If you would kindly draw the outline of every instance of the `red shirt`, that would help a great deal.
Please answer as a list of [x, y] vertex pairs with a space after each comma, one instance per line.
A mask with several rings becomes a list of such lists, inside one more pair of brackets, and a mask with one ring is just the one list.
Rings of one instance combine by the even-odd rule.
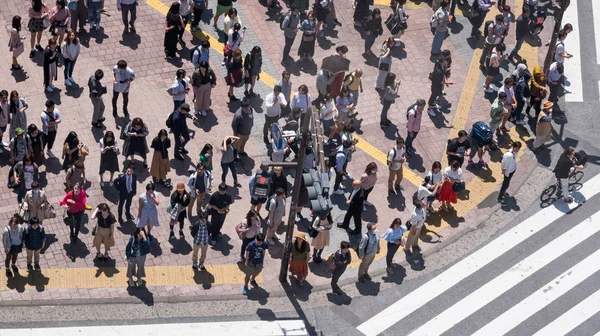
[[[68, 192], [60, 203], [61, 206], [66, 205], [69, 207], [69, 212], [72, 213], [77, 213], [85, 210], [86, 198], [85, 192], [82, 189], [79, 195], [73, 195], [73, 191]], [[70, 199], [72, 199], [76, 202], [74, 204], [68, 203], [66, 201]]]

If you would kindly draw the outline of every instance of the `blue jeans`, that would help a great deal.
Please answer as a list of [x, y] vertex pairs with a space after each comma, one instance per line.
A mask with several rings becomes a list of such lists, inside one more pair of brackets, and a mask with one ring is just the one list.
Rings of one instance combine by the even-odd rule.
[[521, 48], [523, 43], [524, 43], [524, 37], [523, 39], [517, 40], [516, 44], [513, 50], [510, 52], [509, 57], [510, 58], [515, 57], [513, 56], [517, 55]]
[[221, 179], [223, 183], [225, 183], [228, 170], [228, 169], [232, 171], [231, 172], [233, 177], [234, 183], [237, 183], [237, 174], [236, 170], [235, 161], [233, 161], [229, 163], [221, 163], [222, 170], [222, 174]]
[[524, 102], [522, 103], [518, 103], [516, 108], [512, 110], [509, 119], [513, 121], [522, 120], [524, 116], [523, 116], [522, 112], [524, 108], [525, 104]]
[[172, 111], [176, 112], [180, 107], [184, 102], [185, 104], [185, 99], [183, 100], [174, 100], [174, 110]]
[[[189, 131], [186, 129], [185, 131], [178, 135], [174, 135], [175, 140], [175, 144], [174, 151], [176, 155], [180, 152], [180, 150], [185, 148], [185, 146], [189, 141], [190, 140]], [[184, 140], [182, 143], [179, 136], [183, 136]]]
[[94, 25], [95, 24], [99, 26], [100, 25], [101, 17], [101, 2], [94, 2], [90, 0], [89, 2], [88, 0], [88, 18], [90, 25]]
[[441, 48], [446, 35], [445, 31], [441, 32], [435, 32], [434, 37], [432, 42], [431, 53], [432, 54], [440, 54], [441, 52]]
[[365, 34], [364, 47], [366, 52], [370, 51], [376, 39], [376, 36], [372, 33], [370, 34]]
[[[128, 5], [122, 4], [121, 6], [122, 20], [125, 27], [132, 26], [134, 25], [136, 18], [136, 9], [137, 5], [135, 2], [134, 4]], [[128, 22], [128, 18], [130, 12], [131, 14], [130, 19]]]
[[72, 77], [73, 73], [74, 65], [75, 67], [76, 60], [71, 60], [67, 58], [64, 58], [64, 72], [65, 80], [71, 77]]

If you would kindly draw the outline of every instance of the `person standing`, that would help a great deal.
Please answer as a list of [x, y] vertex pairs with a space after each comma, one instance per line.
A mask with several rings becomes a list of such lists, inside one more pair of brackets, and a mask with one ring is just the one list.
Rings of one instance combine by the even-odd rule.
[[30, 44], [31, 50], [29, 56], [32, 59], [35, 55], [35, 51], [43, 52], [44, 50], [40, 44], [43, 32], [47, 27], [44, 26], [44, 22], [49, 16], [49, 9], [45, 3], [41, 0], [31, 0], [31, 6], [28, 11], [29, 21], [28, 25], [28, 29], [30, 33]]
[[114, 182], [115, 186], [119, 193], [118, 212], [118, 219], [119, 223], [123, 223], [122, 214], [123, 210], [123, 206], [125, 206], [127, 220], [133, 220], [134, 218], [130, 212], [131, 208], [132, 198], [137, 192], [137, 176], [134, 172], [134, 165], [130, 164], [127, 168], [125, 174], [120, 175]]
[[105, 172], [108, 171], [110, 174], [109, 182], [109, 186], [113, 187], [113, 181], [114, 173], [119, 171], [118, 154], [119, 153], [118, 142], [114, 135], [113, 131], [107, 131], [104, 135], [100, 142], [100, 150], [101, 152], [99, 174], [100, 176], [100, 187], [104, 186], [104, 181], [103, 177]]
[[548, 71], [547, 82], [549, 89], [548, 101], [553, 103], [557, 103], [559, 96], [562, 92], [561, 93], [563, 79], [564, 67], [563, 63], [555, 62], [550, 65]]
[[185, 49], [186, 44], [183, 39], [184, 32], [186, 27], [190, 20], [194, 6], [193, 0], [177, 0], [180, 6], [179, 13], [182, 19], [182, 25], [178, 35], [178, 41], [181, 46]]
[[509, 131], [506, 127], [506, 122], [508, 121], [509, 117], [513, 110], [517, 107], [517, 103], [515, 98], [514, 87], [514, 81], [511, 76], [504, 79], [504, 85], [500, 88], [498, 92], [502, 92], [506, 93], [507, 97], [504, 104], [505, 110], [506, 112], [503, 116], [502, 122], [500, 126], [500, 130], [505, 133]]
[[506, 59], [506, 55], [504, 54], [505, 48], [504, 44], [500, 44], [492, 48], [490, 55], [489, 61], [486, 65], [486, 75], [484, 92], [487, 94], [491, 94], [495, 92], [494, 88], [490, 86], [492, 82], [500, 73], [500, 64]]
[[383, 34], [383, 30], [380, 9], [376, 8], [371, 11], [368, 19], [363, 26], [364, 36], [364, 52], [366, 55], [371, 57], [376, 55], [371, 51], [371, 49], [377, 37]]
[[[6, 255], [5, 263], [6, 275], [9, 280], [13, 275], [18, 276], [17, 258], [22, 251], [23, 239], [22, 241], [24, 229], [20, 223], [20, 217], [16, 214], [9, 219], [8, 226], [3, 230], [2, 241], [4, 247], [4, 251]], [[12, 273], [10, 267], [12, 261]]]
[[303, 84], [298, 87], [298, 91], [294, 95], [290, 103], [290, 108], [293, 110], [300, 107], [302, 115], [307, 112], [311, 105], [312, 98], [306, 85]]
[[[257, 79], [261, 73], [262, 63], [262, 57], [261, 48], [258, 46], [254, 46], [249, 53], [245, 56], [244, 63], [244, 81], [245, 91], [244, 93], [245, 97], [255, 97], [256, 95], [253, 90]], [[250, 90], [247, 89], [250, 84]]]
[[434, 31], [435, 29], [434, 37], [432, 42], [431, 51], [431, 56], [437, 56], [441, 54], [441, 49], [443, 42], [446, 37], [448, 33], [449, 15], [448, 8], [449, 10], [449, 2], [445, 1], [442, 1], [439, 8], [435, 12], [434, 17], [431, 22], [434, 23]]
[[194, 66], [194, 70], [198, 68], [202, 62], [206, 62], [207, 64], [207, 68], [209, 67], [208, 65], [210, 54], [210, 42], [207, 40], [202, 40], [199, 46], [195, 47], [193, 50], [192, 55], [192, 59], [191, 61]]
[[251, 105], [249, 100], [246, 96], [242, 101], [241, 107], [235, 113], [232, 122], [232, 128], [234, 135], [240, 139], [234, 142], [235, 147], [235, 156], [237, 160], [238, 156], [248, 157], [248, 155], [245, 151], [245, 146], [247, 142], [252, 131], [254, 121], [253, 116], [253, 108], [249, 106]]
[[353, 3], [354, 12], [353, 15], [354, 25], [358, 27], [361, 27], [365, 19], [367, 19], [370, 13], [370, 1], [368, 0], [355, 0]]
[[188, 103], [184, 103], [173, 113], [173, 125], [172, 130], [175, 142], [174, 151], [174, 157], [179, 160], [183, 161], [185, 159], [183, 155], [189, 154], [185, 148], [186, 144], [190, 141], [189, 129], [187, 125], [187, 119], [189, 118], [196, 122], [197, 118], [189, 113], [190, 111], [190, 107]]
[[471, 18], [472, 28], [470, 36], [475, 39], [479, 39], [481, 34], [480, 29], [484, 22], [488, 12], [489, 12], [491, 7], [496, 3], [496, 1], [490, 0], [476, 0], [473, 2]]
[[362, 229], [362, 218], [361, 218], [363, 210], [364, 195], [364, 191], [361, 187], [361, 183], [360, 180], [354, 180], [352, 184], [353, 189], [346, 203], [348, 206], [344, 219], [342, 223], [337, 225], [340, 228], [349, 229], [349, 223], [351, 218], [353, 219], [355, 227], [353, 231], [350, 232], [353, 234], [360, 234]]
[[232, 27], [236, 24], [242, 25], [242, 23], [236, 8], [231, 7], [227, 12], [225, 16], [224, 17], [223, 27], [223, 31], [226, 35]]
[[350, 243], [346, 241], [342, 241], [340, 244], [340, 249], [335, 252], [332, 257], [332, 263], [333, 267], [332, 272], [331, 286], [334, 293], [338, 295], [343, 295], [344, 293], [338, 285], [339, 278], [341, 277], [346, 270], [347, 266], [351, 263], [352, 258], [350, 252]]
[[537, 119], [536, 128], [536, 137], [534, 142], [532, 146], [534, 152], [537, 152], [547, 141], [551, 139], [552, 127], [552, 109], [554, 104], [550, 101], [546, 101], [542, 106], [542, 110]]
[[502, 160], [501, 166], [504, 179], [497, 199], [502, 206], [506, 206], [505, 197], [509, 194], [505, 192], [508, 188], [511, 180], [517, 168], [517, 155], [522, 145], [520, 141], [515, 141], [511, 144], [511, 148], [503, 155]]
[[42, 131], [44, 134], [44, 144], [47, 150], [46, 153], [49, 159], [54, 159], [55, 157], [51, 150], [52, 150], [56, 137], [58, 128], [58, 124], [62, 121], [61, 118], [60, 113], [53, 100], [50, 99], [46, 101], [45, 106], [46, 108], [42, 112], [40, 116], [42, 124]]
[[138, 227], [134, 233], [130, 237], [125, 249], [126, 256], [128, 264], [127, 273], [129, 287], [134, 287], [136, 284], [133, 279], [134, 274], [136, 277], [138, 286], [143, 286], [143, 278], [146, 277], [145, 270], [145, 263], [147, 254], [150, 252], [151, 240], [151, 236], [145, 232], [143, 228]]
[[33, 158], [35, 165], [42, 166], [45, 162], [43, 150], [44, 146], [43, 135], [39, 130], [35, 124], [30, 124], [27, 129], [27, 135], [31, 141], [31, 145]]
[[[361, 183], [361, 187], [364, 191], [363, 197], [364, 195], [363, 203], [364, 205], [373, 206], [373, 204], [367, 201], [369, 195], [373, 190], [377, 180], [377, 172], [378, 168], [376, 162], [371, 162], [366, 166], [365, 170], [360, 179]], [[366, 211], [366, 209], [363, 205], [363, 211]]]
[[382, 109], [380, 117], [380, 126], [385, 127], [392, 125], [392, 122], [388, 119], [387, 115], [390, 108], [393, 103], [398, 96], [399, 87], [401, 82], [400, 80], [396, 81], [396, 75], [393, 73], [388, 73], [384, 84], [385, 88], [384, 93], [382, 97]]
[[281, 78], [275, 85], [280, 86], [281, 88], [281, 92], [283, 95], [287, 103], [283, 111], [282, 116], [282, 117], [286, 117], [291, 111], [290, 105], [292, 96], [291, 97], [292, 84], [291, 77], [290, 73], [284, 70], [282, 73]]
[[[242, 72], [243, 66], [242, 53], [240, 49], [234, 49], [231, 53], [231, 59], [227, 63], [227, 74], [225, 82], [229, 87], [228, 95], [230, 103], [240, 100], [234, 95], [234, 88], [238, 87], [242, 83], [243, 79]], [[226, 55], [227, 58], [227, 52]]]
[[19, 204], [22, 204], [23, 199], [27, 192], [31, 190], [33, 182], [39, 181], [39, 177], [38, 166], [33, 161], [33, 156], [30, 154], [26, 154], [22, 161], [18, 161], [13, 167], [13, 173], [14, 183], [17, 185], [15, 189], [17, 189], [18, 195], [17, 199]]
[[230, 206], [233, 202], [232, 198], [227, 192], [228, 187], [225, 183], [221, 183], [218, 188], [218, 192], [212, 194], [209, 202], [209, 206], [211, 214], [211, 239], [210, 244], [214, 246], [217, 242], [217, 238], [222, 236], [221, 229], [223, 225], [227, 215]]
[[175, 239], [174, 232], [174, 227], [176, 222], [179, 222], [179, 235], [181, 240], [185, 238], [183, 230], [185, 218], [187, 217], [187, 213], [186, 209], [190, 203], [190, 195], [185, 189], [185, 183], [178, 183], [175, 191], [171, 194], [170, 199], [170, 212], [168, 206], [167, 211], [170, 215], [170, 229], [169, 240]]
[[[7, 129], [10, 119], [10, 112], [9, 95], [8, 91], [4, 90], [0, 90], [0, 146], [6, 148], [10, 145], [7, 142], [3, 141], [3, 137]], [[0, 154], [4, 151], [0, 148]], [[10, 133], [9, 135], [9, 142], [10, 140]]]
[[426, 103], [424, 99], [418, 99], [414, 105], [410, 106], [407, 115], [407, 134], [405, 146], [406, 148], [406, 156], [409, 157], [415, 154], [416, 150], [413, 145], [413, 141], [417, 136], [420, 130], [422, 118], [422, 116]]
[[383, 42], [381, 49], [378, 66], [378, 73], [375, 86], [376, 90], [385, 91], [385, 81], [388, 75], [391, 71], [392, 60], [393, 60], [391, 53], [394, 46], [395, 42], [393, 37], [389, 37], [386, 41]]
[[194, 115], [202, 114], [203, 117], [207, 115], [207, 111], [210, 107], [211, 99], [211, 91], [216, 85], [216, 75], [209, 67], [208, 61], [201, 61], [192, 76], [192, 87], [195, 95], [194, 108]]
[[192, 217], [194, 204], [196, 204], [197, 214], [204, 212], [203, 206], [205, 197], [207, 192], [210, 193], [212, 188], [213, 178], [212, 174], [208, 171], [206, 169], [205, 165], [199, 162], [196, 168], [196, 172], [190, 175], [188, 179], [187, 184], [190, 189], [190, 201], [187, 210], [188, 216]]
[[505, 92], [499, 92], [498, 96], [491, 106], [489, 124], [490, 130], [496, 134], [496, 140], [501, 134], [499, 127], [502, 121], [503, 116], [505, 113], [505, 109], [504, 104], [506, 100], [507, 96]]
[[379, 242], [380, 238], [377, 229], [377, 225], [374, 223], [367, 223], [367, 232], [361, 237], [358, 248], [358, 256], [361, 261], [358, 272], [358, 278], [359, 282], [364, 283], [367, 281], [371, 281], [371, 278], [368, 273], [369, 268], [372, 262], [374, 261], [375, 255], [380, 253], [380, 246]]
[[277, 238], [276, 234], [279, 226], [282, 222], [285, 214], [286, 204], [286, 195], [284, 189], [280, 188], [276, 188], [274, 194], [267, 202], [267, 208], [269, 212], [268, 216], [267, 227], [266, 240], [269, 245], [274, 245], [273, 237]]
[[405, 155], [406, 152], [405, 147], [405, 142], [403, 138], [399, 137], [396, 140], [396, 146], [391, 149], [388, 153], [387, 158], [387, 162], [389, 170], [388, 186], [388, 190], [390, 194], [395, 195], [399, 192], [404, 190], [404, 188], [401, 184], [403, 177], [403, 164], [406, 160]]
[[[34, 217], [29, 220], [29, 224], [23, 233], [23, 239], [22, 237], [23, 244], [26, 249], [27, 257], [27, 271], [30, 272], [34, 270], [38, 272], [41, 270], [39, 263], [40, 261], [40, 251], [45, 248], [46, 240], [46, 234], [44, 229], [37, 218]], [[34, 263], [34, 267], [32, 267], [32, 260]]]
[[[54, 6], [50, 12], [49, 20], [51, 24], [50, 29], [52, 34], [57, 36], [58, 44], [59, 46], [63, 43], [64, 36], [67, 30], [67, 27], [70, 27], [70, 22], [71, 18], [69, 9], [67, 6], [67, 0], [57, 0]], [[60, 54], [60, 46], [58, 48]]]
[[178, 41], [180, 32], [184, 27], [184, 23], [182, 18], [180, 14], [180, 2], [173, 2], [170, 7], [165, 19], [165, 32], [163, 45], [164, 47], [165, 57], [168, 61], [176, 56], [177, 46]]
[[[123, 95], [123, 112], [125, 117], [128, 118], [129, 114], [127, 109], [128, 105], [130, 86], [131, 82], [135, 80], [135, 74], [131, 68], [129, 68], [125, 60], [119, 60], [113, 70], [113, 95], [112, 100], [113, 116], [117, 119], [117, 101], [120, 93]], [[131, 13], [135, 13], [135, 8], [136, 4], [132, 4], [130, 8], [134, 8]], [[123, 10], [124, 13], [132, 9]], [[118, 0], [121, 1], [132, 1], [130, 0]], [[132, 14], [133, 18], [136, 14]], [[137, 3], [137, 0], [134, 1]]]
[[262, 232], [261, 221], [256, 211], [251, 209], [247, 213], [245, 219], [241, 222], [240, 227], [240, 233], [242, 241], [240, 256], [241, 263], [245, 263], [245, 258], [246, 248], [250, 242], [254, 241], [257, 235]]
[[237, 176], [235, 161], [235, 151], [234, 146], [235, 142], [239, 140], [239, 138], [234, 136], [227, 136], [223, 141], [221, 150], [222, 154], [221, 159], [221, 169], [222, 167], [221, 183], [225, 184], [227, 174], [229, 169], [231, 171], [234, 182], [234, 187], [240, 188], [241, 184], [238, 183]]
[[172, 98], [174, 104], [173, 111], [177, 111], [182, 104], [185, 103], [186, 97], [190, 90], [189, 84], [190, 78], [186, 76], [186, 71], [182, 69], [178, 69], [176, 72], [176, 77], [173, 82], [171, 86], [169, 87], [168, 91]]
[[27, 118], [27, 114], [26, 112], [29, 106], [28, 101], [24, 98], [19, 96], [19, 94], [16, 90], [12, 90], [10, 94], [9, 110], [10, 114], [10, 127], [9, 132], [11, 139], [15, 137], [16, 129], [19, 128], [26, 130], [28, 126]]
[[529, 80], [531, 79], [531, 75], [527, 71], [518, 81], [515, 88], [515, 92], [516, 108], [514, 108], [510, 116], [510, 121], [517, 125], [524, 125], [525, 123], [523, 120], [524, 116], [522, 112], [525, 106], [526, 105], [530, 105], [530, 101], [531, 95], [529, 85]]
[[64, 206], [67, 207], [67, 212], [70, 219], [70, 241], [71, 245], [77, 244], [78, 239], [78, 235], [80, 231], [81, 222], [85, 209], [86, 202], [87, 200], [86, 193], [82, 190], [82, 186], [78, 183], [76, 183], [71, 191], [68, 192], [60, 203], [60, 206]]
[[13, 165], [24, 160], [25, 156], [26, 156], [32, 153], [31, 139], [26, 135], [24, 130], [18, 127], [15, 132], [15, 137], [11, 139], [9, 146], [10, 150], [10, 157], [9, 164]]
[[470, 156], [471, 143], [468, 139], [468, 133], [464, 130], [458, 131], [458, 137], [450, 141], [447, 146], [446, 153], [449, 164], [457, 160], [460, 168], [463, 165], [465, 157]]
[[191, 30], [193, 35], [197, 30], [197, 29], [201, 29], [200, 24], [204, 10], [206, 10], [208, 6], [208, 1], [206, 0], [192, 0], [191, 5], [191, 6], [193, 13], [193, 20], [191, 23]]
[[342, 86], [347, 88], [350, 93], [354, 98], [355, 105], [359, 104], [358, 103], [359, 94], [363, 92], [362, 79], [363, 72], [361, 68], [357, 68], [357, 69], [346, 76], [342, 85]]
[[442, 204], [441, 208], [444, 212], [448, 212], [453, 208], [450, 204], [457, 204], [457, 196], [453, 186], [457, 183], [462, 182], [462, 178], [463, 174], [460, 163], [455, 160], [444, 170], [443, 175], [443, 183], [439, 195], [438, 199]]
[[443, 99], [443, 91], [445, 86], [449, 86], [454, 83], [447, 79], [447, 75], [445, 70], [447, 66], [447, 58], [441, 55], [434, 66], [433, 72], [430, 73], [429, 78], [431, 81], [431, 94], [428, 101], [428, 113], [431, 117], [435, 117], [437, 115], [436, 112], [443, 108], [439, 104], [439, 100]]
[[539, 65], [535, 65], [533, 69], [533, 75], [530, 86], [531, 100], [530, 99], [531, 104], [527, 106], [526, 112], [529, 118], [530, 116], [529, 112], [532, 106], [533, 106], [535, 113], [535, 117], [536, 119], [541, 110], [542, 101], [546, 97], [547, 93], [546, 84], [546, 78]]
[[152, 177], [154, 183], [162, 183], [165, 187], [170, 188], [171, 184], [167, 179], [167, 175], [170, 170], [170, 164], [168, 154], [168, 150], [171, 146], [171, 142], [165, 129], [161, 129], [156, 137], [152, 141], [151, 146], [154, 150], [150, 170], [150, 174]]
[[145, 188], [147, 190], [142, 194], [139, 197], [138, 213], [136, 226], [139, 228], [145, 229], [149, 237], [152, 237], [151, 232], [152, 228], [160, 225], [158, 218], [158, 213], [157, 208], [160, 203], [158, 197], [158, 195], [155, 191], [155, 185], [152, 183], [148, 183]]
[[122, 20], [124, 27], [123, 33], [129, 33], [130, 31], [135, 34], [136, 32], [135, 26], [136, 16], [136, 8], [138, 5], [138, 0], [117, 0], [117, 8], [120, 13], [121, 11]]
[[35, 181], [31, 185], [31, 189], [26, 193], [23, 201], [27, 205], [25, 209], [29, 211], [30, 218], [37, 217], [41, 224], [46, 217], [45, 210], [49, 205], [48, 199], [43, 190], [41, 190], [39, 182]]
[[287, 101], [282, 93], [282, 88], [276, 84], [273, 89], [273, 92], [268, 94], [265, 99], [266, 110], [265, 115], [265, 122], [263, 128], [263, 141], [267, 144], [271, 143], [270, 139], [268, 136], [270, 130], [273, 123], [277, 123], [280, 118], [282, 113], [282, 109], [287, 105]]
[[207, 143], [203, 147], [200, 153], [199, 158], [199, 163], [203, 164], [205, 168], [205, 170], [211, 173], [212, 175], [213, 165], [213, 147], [211, 144]]
[[494, 47], [501, 45], [505, 37], [505, 31], [504, 16], [501, 14], [497, 14], [495, 17], [495, 21], [483, 28], [483, 36], [485, 37], [483, 50], [479, 61], [480, 67], [485, 67], [485, 60]]
[[134, 155], [142, 156], [144, 168], [148, 168], [147, 163], [147, 154], [149, 151], [146, 139], [149, 133], [148, 128], [141, 118], [136, 117], [125, 126], [124, 131], [125, 138], [123, 148], [123, 155], [128, 158], [130, 163], [134, 163]]
[[411, 224], [404, 248], [405, 253], [408, 255], [421, 251], [420, 247], [418, 246], [418, 242], [421, 230], [424, 225], [426, 218], [426, 208], [425, 201], [419, 199], [414, 205], [413, 211], [409, 220], [410, 225]]
[[523, 9], [522, 14], [517, 18], [516, 23], [516, 42], [515, 46], [508, 56], [508, 60], [514, 63], [514, 57], [517, 56], [525, 40], [528, 35], [528, 23], [531, 11], [529, 6], [524, 6]]
[[86, 6], [89, 0], [88, 1], [82, 0], [69, 0], [68, 6], [67, 6], [70, 12], [70, 18], [71, 16], [70, 25], [70, 29], [74, 32], [78, 31], [77, 30], [78, 25], [80, 33], [84, 31], [85, 27], [86, 20], [88, 19], [88, 9]]
[[255, 279], [261, 272], [263, 268], [264, 259], [266, 251], [269, 245], [264, 243], [264, 235], [260, 233], [256, 235], [256, 239], [248, 244], [245, 251], [245, 261], [246, 273], [244, 281], [244, 286], [242, 290], [242, 295], [247, 295], [249, 289], [247, 284], [250, 283], [254, 288], [259, 287]]
[[307, 61], [314, 62], [313, 60], [317, 30], [316, 29], [317, 22], [314, 16], [313, 11], [309, 11], [306, 18], [302, 22], [300, 29], [302, 32], [302, 39], [298, 51], [298, 55], [301, 61]]
[[59, 52], [55, 49], [57, 49], [57, 42], [53, 38], [49, 39], [47, 47], [43, 50], [43, 63], [44, 85], [46, 92], [52, 93], [57, 88], [53, 85], [53, 81], [57, 79], [57, 66], [59, 59]]
[[[233, 5], [233, 0], [217, 0], [217, 6], [213, 19], [213, 26], [215, 31], [218, 32], [218, 28], [217, 23], [220, 16], [224, 14], [229, 12]], [[227, 31], [224, 32], [227, 33]]]
[[330, 231], [332, 227], [333, 221], [331, 214], [331, 211], [326, 215], [322, 214], [318, 216], [315, 216], [312, 225], [312, 229], [317, 231], [316, 237], [313, 237], [311, 244], [313, 247], [313, 252], [312, 259], [314, 263], [318, 264], [322, 262], [322, 258], [321, 255], [325, 247], [329, 246], [330, 242]]
[[107, 91], [106, 87], [101, 84], [101, 81], [104, 75], [103, 70], [99, 69], [88, 79], [88, 86], [90, 91], [89, 95], [93, 106], [92, 125], [97, 128], [101, 128], [103, 123], [105, 119], [104, 116], [105, 106], [103, 96]]
[[334, 193], [339, 195], [343, 195], [345, 187], [341, 183], [346, 173], [346, 169], [348, 161], [349, 153], [353, 146], [353, 142], [346, 140], [348, 141], [343, 141], [342, 146], [338, 147], [335, 154], [335, 161], [331, 163], [331, 157], [329, 165], [334, 168], [336, 175], [334, 186]]
[[292, 4], [289, 11], [286, 15], [282, 22], [281, 26], [284, 32], [285, 42], [283, 53], [283, 58], [281, 63], [284, 65], [289, 61], [293, 60], [289, 55], [292, 46], [296, 37], [298, 30], [300, 26], [300, 11], [296, 6]]
[[90, 34], [95, 27], [95, 31], [99, 31], [103, 28], [100, 26], [101, 18], [101, 13], [102, 9], [101, 6], [102, 0], [87, 0], [88, 10], [88, 14], [89, 30]]
[[381, 239], [384, 239], [387, 243], [386, 266], [386, 270], [388, 274], [393, 274], [393, 258], [400, 246], [404, 244], [404, 240], [402, 236], [407, 230], [406, 226], [403, 226], [400, 218], [395, 218], [392, 222], [389, 229], [382, 235]]
[[[208, 216], [207, 212], [201, 212], [198, 217], [197, 232], [194, 237], [193, 244], [192, 263], [192, 268], [195, 272], [198, 268], [198, 264], [201, 271], [206, 271], [204, 264], [206, 257], [208, 246], [209, 233], [208, 230]], [[200, 257], [198, 260], [198, 253], [200, 250]]]
[[307, 238], [305, 232], [298, 232], [294, 237], [291, 248], [291, 257], [289, 265], [289, 270], [292, 275], [296, 277], [296, 283], [302, 288], [304, 285], [304, 281], [308, 274], [308, 261], [310, 257], [310, 246]]
[[17, 58], [24, 52], [24, 44], [21, 40], [19, 32], [21, 31], [22, 21], [21, 17], [17, 15], [13, 17], [12, 22], [12, 27], [10, 31], [9, 51], [13, 52], [12, 53], [12, 64], [11, 68], [14, 72], [14, 70], [21, 70], [22, 66], [18, 64]]
[[[116, 221], [113, 214], [111, 213], [110, 208], [106, 203], [100, 203], [91, 215], [91, 219], [97, 219], [97, 223], [95, 229], [95, 235], [93, 241], [93, 246], [96, 248], [97, 252], [96, 258], [101, 261], [110, 259], [109, 251], [111, 247], [115, 245], [114, 234], [115, 223]], [[104, 254], [101, 253], [101, 246], [104, 245]]]

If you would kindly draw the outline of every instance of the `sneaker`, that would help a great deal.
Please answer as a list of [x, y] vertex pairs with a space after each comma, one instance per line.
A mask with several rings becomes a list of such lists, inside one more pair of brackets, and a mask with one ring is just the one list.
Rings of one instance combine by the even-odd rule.
[[213, 246], [217, 244], [217, 241], [214, 239], [213, 238], [210, 242], [212, 246], [213, 244]]
[[198, 266], [195, 262], [192, 266], [192, 268], [194, 271], [198, 270]]
[[488, 166], [487, 162], [483, 161], [485, 160], [480, 160], [478, 164], [479, 164], [479, 166], [483, 168], [487, 168]]
[[180, 239], [184, 239], [185, 237], [183, 230], [180, 230], [179, 233]]
[[35, 271], [39, 271], [38, 272], [41, 270], [40, 265], [36, 263], [34, 266]]
[[503, 199], [499, 199], [497, 200], [498, 202], [499, 203], [503, 206], [507, 205], [506, 204], [505, 200]]
[[86, 204], [85, 205], [85, 210], [92, 210], [92, 207], [90, 205]]
[[470, 167], [474, 167], [475, 165], [474, 161], [470, 159], [469, 161], [468, 159], [468, 166]]
[[55, 155], [50, 151], [52, 150], [47, 150], [47, 152], [46, 153], [49, 159], [55, 159]]
[[250, 283], [253, 287], [258, 287], [258, 285], [256, 281], [255, 280], [251, 280]]
[[202, 264], [199, 266], [201, 271], [206, 271], [206, 269], [204, 265]]
[[484, 92], [490, 94], [495, 92], [496, 91], [492, 88], [490, 87], [486, 89], [485, 88]]
[[247, 295], [248, 289], [247, 285], [246, 287], [245, 285], [242, 290], [242, 295]]
[[336, 190], [335, 189], [334, 194], [340, 195], [343, 195], [344, 194], [344, 190], [340, 189]]
[[388, 274], [392, 274], [394, 273], [392, 268], [391, 267], [387, 267], [386, 270], [386, 271]]
[[345, 186], [340, 184], [340, 186], [338, 188], [341, 190], [345, 190]]
[[49, 92], [50, 93], [54, 91], [52, 87], [51, 86], [47, 86], [46, 88], [46, 92]]
[[68, 78], [73, 85], [77, 84], [73, 77], [70, 77]]
[[137, 284], [140, 288], [141, 287], [145, 284], [144, 283], [142, 279], [138, 279]]
[[30, 52], [29, 57], [31, 59], [33, 59], [35, 56], [35, 51], [33, 48]]
[[202, 110], [201, 113], [201, 114], [203, 117], [207, 116], [207, 114], [206, 110]]
[[27, 272], [29, 272], [33, 271], [33, 268], [31, 264], [27, 264]]
[[133, 279], [131, 277], [128, 281], [128, 285], [131, 287], [134, 287], [135, 285], [135, 283]]
[[12, 271], [11, 273], [10, 269], [7, 268], [6, 270], [6, 274], [7, 278], [9, 278], [13, 276]]
[[169, 240], [175, 239], [174, 233], [171, 229], [169, 236]]
[[50, 84], [49, 87], [54, 90], [57, 88], [52, 84]]
[[44, 49], [40, 44], [36, 44], [35, 49], [39, 51], [39, 52], [43, 52], [44, 50]]
[[428, 109], [428, 114], [432, 117], [433, 117], [437, 116], [436, 112], [433, 108], [429, 108], [431, 109]]
[[398, 185], [395, 187], [397, 190], [404, 191], [404, 187], [401, 185]]
[[394, 189], [390, 189], [389, 188], [388, 193], [393, 195], [397, 195], [396, 191]]
[[274, 240], [271, 238], [267, 240], [267, 243], [272, 246], [275, 244]]
[[99, 24], [95, 26], [97, 27], [96, 28], [95, 27], [96, 31], [100, 31], [102, 28]]
[[364, 205], [368, 206], [373, 207], [373, 204], [367, 201], [362, 202], [364, 203]]

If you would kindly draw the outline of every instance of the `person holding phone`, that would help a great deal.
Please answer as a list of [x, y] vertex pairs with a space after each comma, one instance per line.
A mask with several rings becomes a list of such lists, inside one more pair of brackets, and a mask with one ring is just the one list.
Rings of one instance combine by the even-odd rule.
[[160, 204], [157, 193], [155, 191], [155, 187], [154, 183], [148, 183], [146, 186], [146, 191], [139, 196], [139, 205], [138, 216], [136, 225], [138, 229], [142, 229], [145, 227], [148, 237], [152, 237], [151, 235], [151, 231], [153, 227], [158, 227], [159, 225], [157, 206]]

